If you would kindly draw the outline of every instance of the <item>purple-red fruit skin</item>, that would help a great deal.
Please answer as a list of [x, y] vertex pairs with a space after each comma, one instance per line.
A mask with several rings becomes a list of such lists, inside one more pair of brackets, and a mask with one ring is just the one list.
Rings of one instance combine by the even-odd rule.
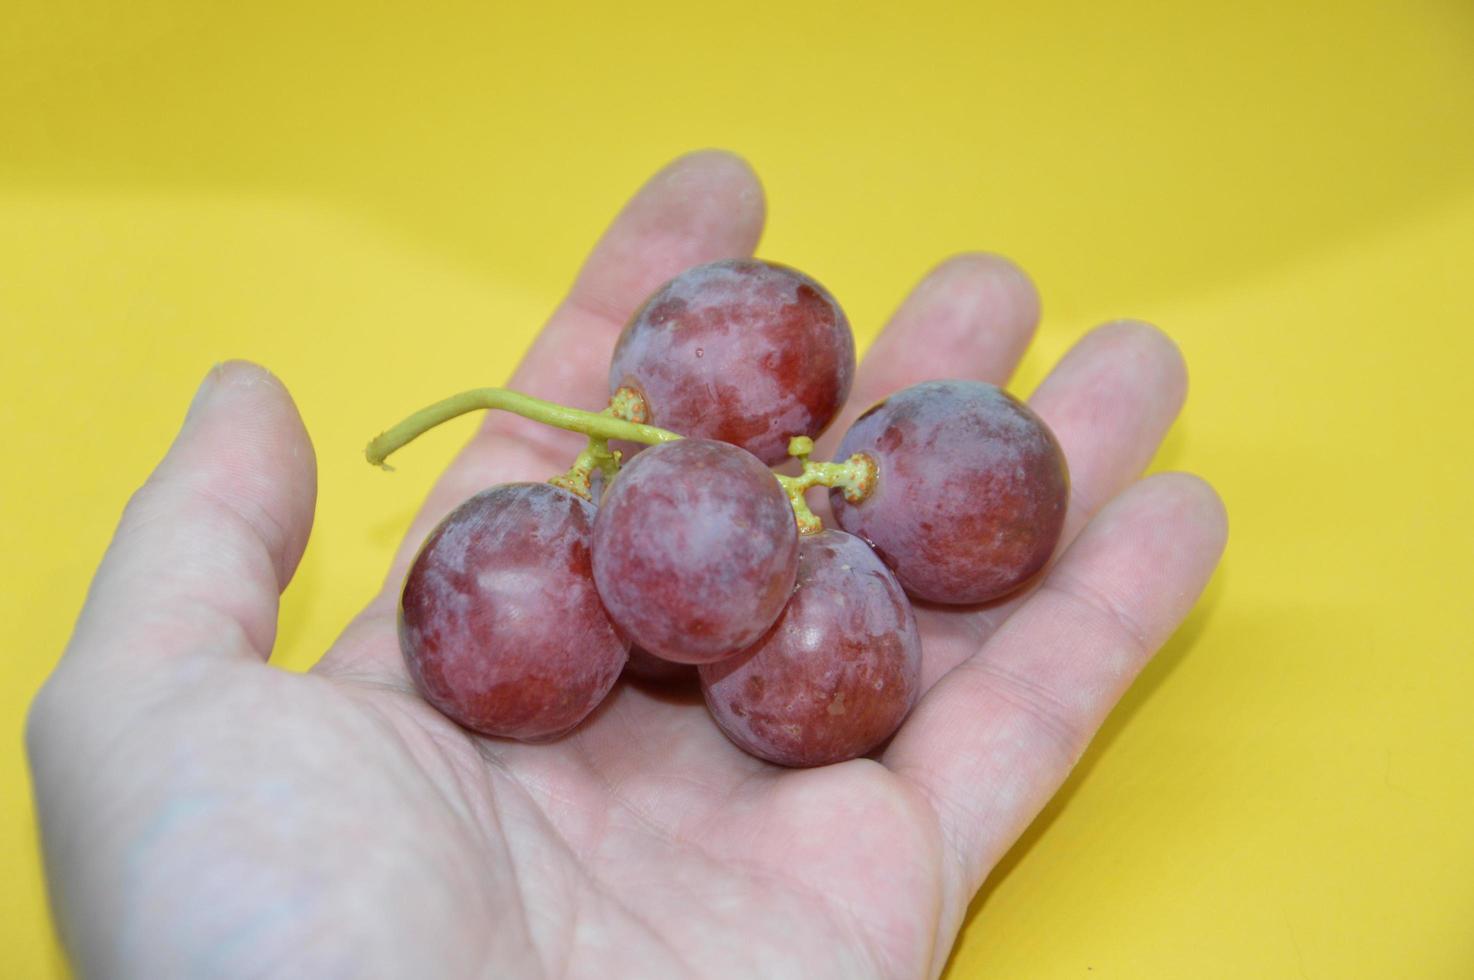
[[717, 724], [734, 743], [752, 755], [789, 767], [808, 767], [840, 762], [866, 754], [894, 733], [918, 697], [921, 647], [913, 612], [899, 582], [859, 538], [841, 531], [829, 530], [801, 539], [797, 589], [781, 617], [763, 639], [733, 658], [699, 667], [705, 699]]
[[454, 721], [479, 733], [538, 742], [566, 733], [591, 713], [612, 687], [626, 661], [627, 641], [616, 631], [601, 604], [593, 582], [591, 548], [595, 507], [568, 492], [545, 484], [498, 485], [465, 501], [430, 534], [408, 573], [399, 611], [399, 639], [412, 679], [428, 702]]
[[788, 438], [799, 435], [819, 436], [847, 400], [855, 369], [854, 340], [846, 317], [830, 294], [814, 280], [785, 266], [752, 259], [722, 261], [689, 269], [658, 290], [633, 317], [618, 338], [608, 378], [611, 395], [621, 386], [633, 387], [645, 398], [651, 424], [692, 436], [734, 443], [771, 465], [786, 459]]
[[921, 383], [893, 394], [861, 415], [842, 439], [838, 459], [862, 452], [877, 462], [878, 474], [871, 495], [858, 504], [848, 502], [837, 489], [830, 492], [835, 521], [843, 528], [869, 542], [913, 597], [941, 603], [966, 604], [988, 601], [1014, 591], [1047, 563], [1061, 535], [1069, 494], [1069, 477], [1063, 454], [1052, 432], [1030, 409], [996, 386], [980, 382], [952, 380]]
[[683, 663], [711, 662], [751, 644], [778, 617], [792, 589], [797, 568], [797, 531], [790, 503], [771, 472], [752, 455], [732, 445], [709, 440], [685, 439], [646, 449], [627, 464], [605, 494], [594, 528], [593, 572], [598, 591], [611, 618], [633, 643], [662, 658]]

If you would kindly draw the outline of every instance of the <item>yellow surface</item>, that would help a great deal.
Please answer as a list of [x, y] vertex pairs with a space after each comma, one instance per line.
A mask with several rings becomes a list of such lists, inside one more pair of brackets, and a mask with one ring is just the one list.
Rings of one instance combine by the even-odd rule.
[[433, 435], [393, 480], [370, 471], [357, 455], [365, 439], [405, 409], [457, 388], [502, 380], [611, 212], [648, 172], [684, 149], [719, 144], [747, 154], [767, 181], [771, 219], [763, 253], [804, 267], [836, 291], [867, 341], [909, 284], [942, 254], [976, 247], [1011, 253], [1035, 275], [1045, 298], [1045, 329], [1017, 384], [1024, 391], [1091, 322], [1126, 314], [1157, 320], [1182, 342], [1194, 376], [1188, 408], [1157, 464], [1201, 471], [1223, 490], [1234, 526], [1225, 565], [1200, 609], [1117, 712], [1074, 778], [984, 890], [952, 963], [952, 977], [1463, 977], [1474, 975], [1474, 524], [1474, 7], [1466, 2], [1385, 2], [842, 4], [343, 4], [69, 3], [10, 0], [0, 17], [0, 421], [6, 442], [0, 496], [0, 725], [0, 976], [49, 976], [62, 970], [47, 922], [19, 744], [24, 706], [59, 653], [120, 507], [165, 447], [201, 374], [217, 359], [245, 355], [274, 367], [294, 390], [319, 451], [322, 487], [315, 536], [286, 600], [279, 662], [306, 666], [374, 586], [418, 498], [472, 423]]

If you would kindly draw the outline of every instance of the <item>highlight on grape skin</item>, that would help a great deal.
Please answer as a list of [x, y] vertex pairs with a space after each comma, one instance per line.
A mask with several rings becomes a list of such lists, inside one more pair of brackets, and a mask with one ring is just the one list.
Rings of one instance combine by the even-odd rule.
[[864, 501], [850, 504], [838, 491], [830, 494], [834, 517], [841, 528], [869, 542], [913, 597], [942, 603], [963, 604], [993, 600], [1018, 588], [1045, 565], [1059, 540], [1068, 503], [1069, 479], [1064, 456], [1052, 432], [1029, 408], [996, 386], [976, 381], [946, 380], [920, 383], [891, 395], [859, 417], [841, 441], [839, 459], [860, 452], [872, 457], [879, 469], [874, 488]]
[[784, 461], [790, 436], [817, 436], [826, 429], [847, 399], [855, 371], [855, 345], [847, 319], [833, 297], [818, 283], [792, 268], [754, 259], [720, 261], [685, 271], [652, 295], [624, 328], [615, 347], [609, 377], [610, 395], [623, 386], [633, 388], [645, 399], [650, 423], [692, 436], [728, 442], [748, 450], [769, 466]]
[[790, 767], [811, 767], [843, 761], [867, 754], [895, 732], [919, 695], [921, 646], [914, 615], [900, 584], [863, 541], [842, 531], [829, 530], [801, 539], [797, 587], [790, 602], [773, 628], [751, 648], [734, 657], [698, 668], [708, 707], [719, 727], [739, 748], [762, 759]]
[[429, 536], [413, 563], [405, 583], [399, 613], [400, 642], [412, 679], [427, 701], [457, 723], [481, 733], [528, 741], [552, 739], [574, 728], [605, 698], [626, 662], [627, 642], [612, 625], [597, 595], [591, 573], [594, 506], [568, 492], [546, 484], [521, 483], [498, 486], [474, 496], [454, 510]]
[[600, 596], [613, 621], [636, 644], [658, 657], [683, 663], [702, 663], [721, 659], [752, 643], [775, 621], [787, 601], [797, 574], [798, 537], [792, 508], [770, 470], [748, 452], [725, 443], [701, 439], [686, 439], [649, 448], [626, 465], [603, 498], [594, 527], [593, 572]]

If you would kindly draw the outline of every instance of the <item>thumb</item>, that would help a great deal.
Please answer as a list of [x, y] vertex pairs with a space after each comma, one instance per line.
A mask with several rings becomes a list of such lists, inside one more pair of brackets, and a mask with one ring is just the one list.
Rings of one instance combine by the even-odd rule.
[[215, 366], [207, 375], [193, 401], [184, 424], [162, 462], [129, 502], [90, 590], [65, 659], [110, 661], [123, 670], [162, 658], [251, 655], [268, 658], [275, 638], [279, 594], [294, 573], [310, 532], [316, 494], [316, 467], [311, 443], [293, 401], [281, 382], [260, 366], [238, 361]]

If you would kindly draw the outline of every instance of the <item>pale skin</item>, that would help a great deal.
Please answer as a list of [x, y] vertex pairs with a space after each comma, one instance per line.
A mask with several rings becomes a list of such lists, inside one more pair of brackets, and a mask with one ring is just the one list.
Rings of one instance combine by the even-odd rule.
[[[441, 516], [473, 492], [500, 481], [547, 478], [566, 469], [581, 441], [515, 418], [491, 417], [433, 490], [392, 565], [383, 590], [306, 676], [269, 667], [279, 600], [307, 541], [315, 500], [314, 452], [286, 388], [258, 366], [231, 362], [210, 372], [172, 449], [126, 508], [64, 657], [34, 703], [27, 733], [47, 870], [59, 934], [80, 974], [102, 976], [929, 977], [941, 972], [971, 900], [987, 875], [1059, 786], [1129, 682], [1186, 616], [1214, 569], [1226, 539], [1224, 510], [1208, 485], [1183, 473], [1139, 478], [1184, 400], [1185, 368], [1173, 343], [1146, 324], [1113, 323], [1088, 334], [1061, 360], [1030, 400], [1063, 444], [1074, 481], [1065, 541], [1047, 575], [1029, 592], [983, 610], [922, 608], [925, 694], [901, 730], [875, 757], [809, 771], [782, 770], [741, 754], [714, 727], [697, 697], [624, 685], [570, 738], [531, 746], [472, 736], [427, 707], [407, 681], [394, 631], [397, 593], [412, 552]], [[646, 294], [685, 266], [752, 253], [763, 222], [763, 195], [746, 164], [722, 153], [681, 157], [652, 179], [620, 213], [509, 384], [520, 391], [595, 410], [605, 392], [608, 353], [623, 322]], [[934, 376], [1006, 381], [1033, 334], [1039, 305], [1029, 280], [1004, 259], [967, 254], [938, 265], [902, 304], [862, 365], [851, 406], [814, 453], [826, 460], [851, 417], [886, 391]], [[366, 437], [411, 406], [385, 405], [385, 418], [365, 420]]]

